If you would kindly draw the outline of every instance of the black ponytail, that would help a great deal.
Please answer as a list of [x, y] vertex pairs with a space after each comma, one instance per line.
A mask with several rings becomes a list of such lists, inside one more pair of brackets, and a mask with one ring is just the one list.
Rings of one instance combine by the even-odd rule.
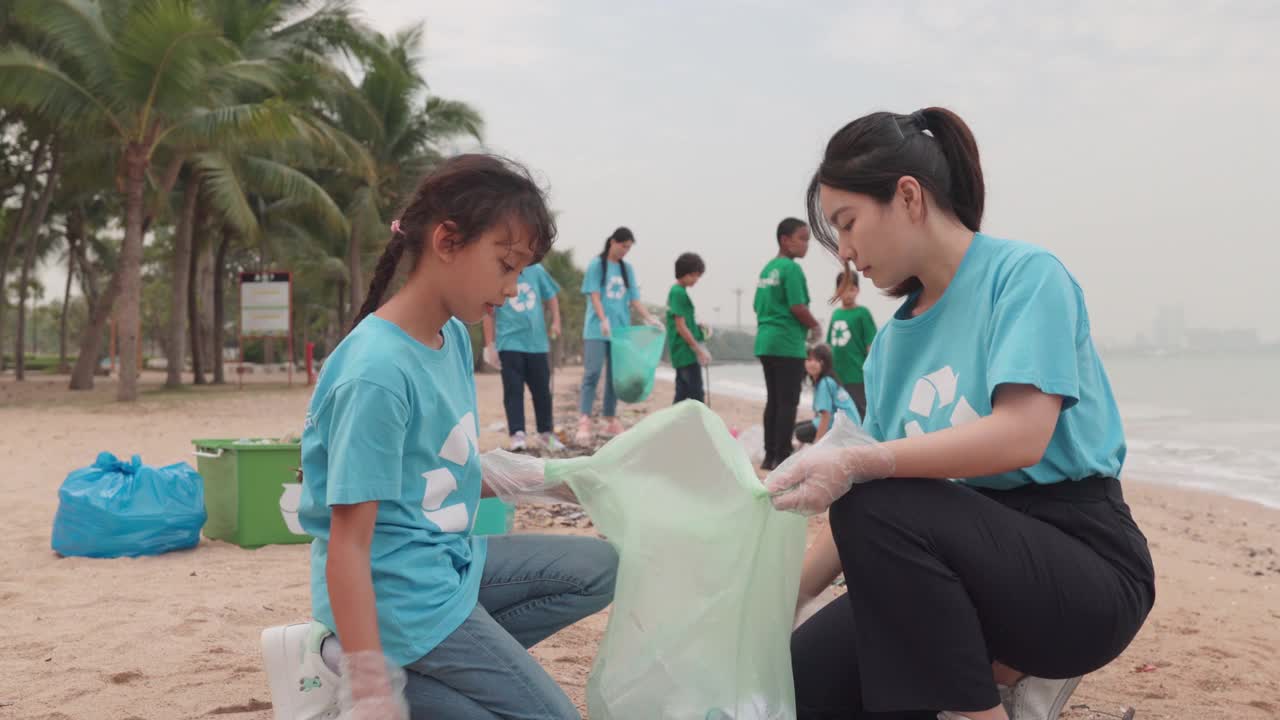
[[[601, 293], [604, 294], [606, 289], [608, 270], [608, 254], [613, 243], [636, 242], [631, 230], [624, 226], [620, 226], [607, 238], [600, 256], [601, 266]], [[620, 263], [621, 273], [625, 286], [629, 290], [631, 286], [626, 261]]]
[[487, 154], [463, 154], [447, 160], [420, 182], [410, 202], [392, 225], [392, 237], [378, 262], [364, 303], [352, 325], [352, 329], [380, 306], [402, 258], [407, 252], [416, 265], [437, 224], [448, 223], [454, 248], [464, 246], [499, 223], [510, 222], [526, 231], [533, 254], [533, 263], [539, 262], [550, 248], [556, 234], [556, 226], [541, 190], [524, 167], [505, 158]]
[[[977, 145], [972, 132], [958, 115], [942, 107], [929, 107], [907, 115], [884, 112], [873, 113], [854, 120], [835, 133], [828, 143], [821, 163], [808, 188], [807, 201], [812, 232], [819, 242], [833, 254], [837, 252], [837, 238], [822, 213], [819, 194], [822, 186], [868, 195], [883, 203], [888, 203], [895, 197], [899, 178], [911, 175], [929, 193], [942, 211], [952, 213], [968, 230], [980, 231], [985, 201], [985, 187]], [[887, 292], [892, 296], [901, 297], [920, 289], [919, 279], [912, 277]]]

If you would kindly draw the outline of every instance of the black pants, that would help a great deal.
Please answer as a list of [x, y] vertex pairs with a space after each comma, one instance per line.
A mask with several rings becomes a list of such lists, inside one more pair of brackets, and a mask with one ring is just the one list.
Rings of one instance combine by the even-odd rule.
[[527, 383], [531, 394], [536, 416], [537, 432], [548, 433], [552, 431], [552, 402], [550, 386], [551, 374], [548, 353], [528, 353], [503, 350], [500, 354], [505, 407], [509, 434], [525, 431], [525, 419], [524, 388]]
[[791, 438], [795, 423], [805, 371], [805, 360], [801, 358], [770, 356], [760, 356], [767, 392], [767, 400], [763, 420], [765, 443], [766, 464], [779, 463], [786, 459], [792, 452]]
[[697, 364], [676, 368], [675, 391], [674, 404], [687, 399], [692, 399], [705, 403], [705, 396], [702, 365]]
[[847, 383], [842, 385], [849, 394], [858, 410], [859, 416], [865, 419], [866, 415], [866, 402], [865, 387], [864, 383]]
[[1154, 602], [1154, 573], [1145, 538], [1134, 522], [1115, 478], [1092, 479], [1004, 491], [978, 491], [956, 483], [936, 480], [890, 479], [858, 485], [830, 508], [830, 521], [850, 592], [829, 605], [793, 633], [792, 652], [799, 718], [931, 720], [939, 710], [980, 711], [1000, 703], [990, 664], [995, 660], [1024, 673], [1045, 678], [1066, 678], [1089, 673], [1116, 659], [1137, 633]]
[[803, 421], [795, 424], [794, 434], [795, 438], [801, 443], [810, 444], [816, 442], [817, 428], [812, 421]]

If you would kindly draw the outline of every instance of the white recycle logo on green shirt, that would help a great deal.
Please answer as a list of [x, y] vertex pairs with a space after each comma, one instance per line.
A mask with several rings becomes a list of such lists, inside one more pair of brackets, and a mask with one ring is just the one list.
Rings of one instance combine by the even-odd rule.
[[852, 333], [846, 320], [837, 320], [833, 325], [831, 331], [831, 344], [836, 347], [843, 347], [849, 344], [852, 338]]
[[[458, 487], [456, 476], [450, 469], [442, 467], [423, 473], [426, 484], [422, 505], [425, 517], [440, 528], [441, 532], [454, 533], [466, 531], [473, 522], [463, 501], [447, 505], [442, 504]], [[477, 440], [475, 416], [469, 411], [453, 428], [438, 453], [440, 459], [464, 467], [476, 451]]]

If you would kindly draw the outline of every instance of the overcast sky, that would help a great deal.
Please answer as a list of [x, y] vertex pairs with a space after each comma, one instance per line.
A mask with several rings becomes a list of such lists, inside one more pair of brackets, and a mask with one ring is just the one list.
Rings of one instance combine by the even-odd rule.
[[[602, 3], [577, 0], [437, 1], [363, 0], [365, 19], [385, 33], [426, 20], [425, 65], [433, 92], [479, 107], [487, 123], [487, 146], [528, 164], [549, 187], [561, 230], [558, 247], [571, 248], [582, 265], [617, 225], [631, 226], [639, 241], [632, 255], [647, 301], [661, 304], [672, 281], [674, 257], [689, 249], [703, 255], [709, 271], [693, 294], [701, 318], [735, 322], [734, 288], [744, 288], [741, 313], [750, 324], [753, 280], [776, 249], [772, 231], [781, 217], [803, 215], [803, 193], [826, 139], [845, 122], [872, 110], [910, 111], [932, 104], [953, 108], [970, 122], [981, 148], [988, 189], [986, 232], [1048, 246], [1064, 260], [1086, 290], [1096, 337], [1124, 341], [1149, 330], [1160, 305], [1182, 304], [1189, 326], [1257, 328], [1266, 339], [1280, 339], [1280, 299], [1275, 201], [1280, 153], [1280, 3], [1260, 1], [1181, 3], [1175, 16], [1166, 2], [965, 3], [744, 0], [717, 2]], [[827, 298], [836, 266], [816, 245], [804, 263], [815, 300]], [[862, 297], [881, 321], [896, 305], [871, 291]], [[60, 289], [62, 273], [50, 270], [46, 281]]]

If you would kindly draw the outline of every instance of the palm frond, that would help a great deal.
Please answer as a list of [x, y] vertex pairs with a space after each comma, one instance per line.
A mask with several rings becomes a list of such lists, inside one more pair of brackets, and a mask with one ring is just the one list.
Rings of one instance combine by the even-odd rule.
[[0, 105], [23, 107], [39, 115], [54, 125], [65, 120], [85, 121], [97, 119], [109, 124], [122, 138], [128, 134], [120, 119], [89, 90], [46, 59], [18, 46], [11, 45], [0, 50]]
[[51, 45], [64, 55], [72, 59], [83, 74], [86, 85], [96, 88], [110, 89], [112, 65], [107, 59], [112, 55], [112, 41], [103, 17], [100, 4], [86, 0], [20, 0], [15, 6], [15, 19], [29, 31]]
[[323, 187], [304, 173], [266, 158], [248, 156], [241, 158], [248, 184], [257, 192], [268, 197], [288, 197], [304, 203], [325, 222], [330, 230], [340, 233], [347, 231], [347, 223], [343, 213]]
[[191, 112], [177, 124], [170, 127], [157, 137], [156, 144], [170, 143], [188, 147], [212, 147], [252, 142], [270, 142], [286, 140], [296, 136], [298, 131], [295, 121], [295, 110], [280, 100], [271, 99], [264, 102], [233, 105], [198, 109]]
[[234, 165], [224, 153], [218, 152], [198, 153], [193, 159], [193, 166], [200, 174], [203, 186], [202, 190], [211, 210], [221, 216], [240, 236], [250, 239], [257, 237], [259, 230], [258, 220], [246, 196], [245, 186]]

